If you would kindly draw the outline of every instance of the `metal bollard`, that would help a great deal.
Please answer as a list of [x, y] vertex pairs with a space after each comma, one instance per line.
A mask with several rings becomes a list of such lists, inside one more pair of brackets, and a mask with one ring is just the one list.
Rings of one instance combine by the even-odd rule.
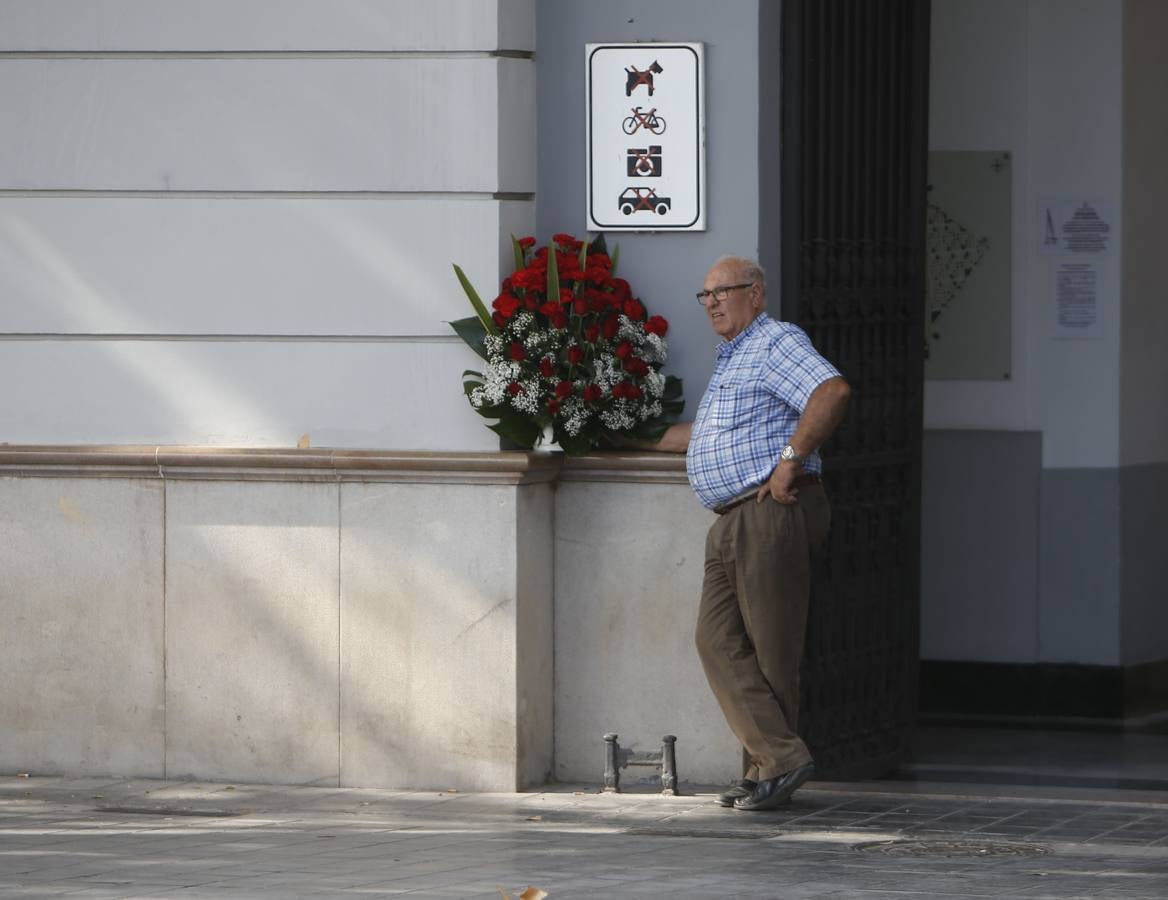
[[660, 769], [663, 794], [679, 796], [676, 756], [676, 735], [667, 735], [662, 738], [661, 750], [638, 753], [621, 748], [618, 741], [618, 734], [610, 732], [604, 735], [605, 749], [604, 792], [620, 793], [620, 769], [629, 766], [652, 766]]

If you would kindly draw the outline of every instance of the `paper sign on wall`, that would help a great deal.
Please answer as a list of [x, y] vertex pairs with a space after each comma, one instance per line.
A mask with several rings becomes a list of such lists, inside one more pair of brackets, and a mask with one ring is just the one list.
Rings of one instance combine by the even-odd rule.
[[637, 230], [705, 230], [704, 79], [703, 44], [697, 43], [586, 44], [587, 174], [587, 231]]
[[1044, 255], [1109, 256], [1113, 235], [1113, 215], [1110, 201], [1097, 198], [1045, 197], [1038, 200], [1038, 251]]

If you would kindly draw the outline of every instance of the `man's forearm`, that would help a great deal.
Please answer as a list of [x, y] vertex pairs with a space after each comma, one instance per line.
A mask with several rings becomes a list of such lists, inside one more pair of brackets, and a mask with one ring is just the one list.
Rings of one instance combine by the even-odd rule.
[[692, 421], [670, 425], [655, 446], [650, 448], [661, 452], [684, 453], [688, 450], [692, 429]]

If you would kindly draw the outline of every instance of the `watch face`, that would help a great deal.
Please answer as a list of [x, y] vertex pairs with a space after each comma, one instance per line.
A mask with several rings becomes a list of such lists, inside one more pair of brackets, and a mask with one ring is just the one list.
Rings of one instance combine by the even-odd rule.
[[797, 455], [792, 446], [788, 445], [781, 450], [781, 459], [790, 461], [797, 458]]

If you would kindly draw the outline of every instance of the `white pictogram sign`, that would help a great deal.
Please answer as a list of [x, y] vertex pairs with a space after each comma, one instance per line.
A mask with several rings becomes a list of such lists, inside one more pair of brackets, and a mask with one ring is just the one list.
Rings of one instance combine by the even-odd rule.
[[587, 231], [642, 230], [705, 230], [704, 60], [702, 43], [586, 44], [587, 172]]

